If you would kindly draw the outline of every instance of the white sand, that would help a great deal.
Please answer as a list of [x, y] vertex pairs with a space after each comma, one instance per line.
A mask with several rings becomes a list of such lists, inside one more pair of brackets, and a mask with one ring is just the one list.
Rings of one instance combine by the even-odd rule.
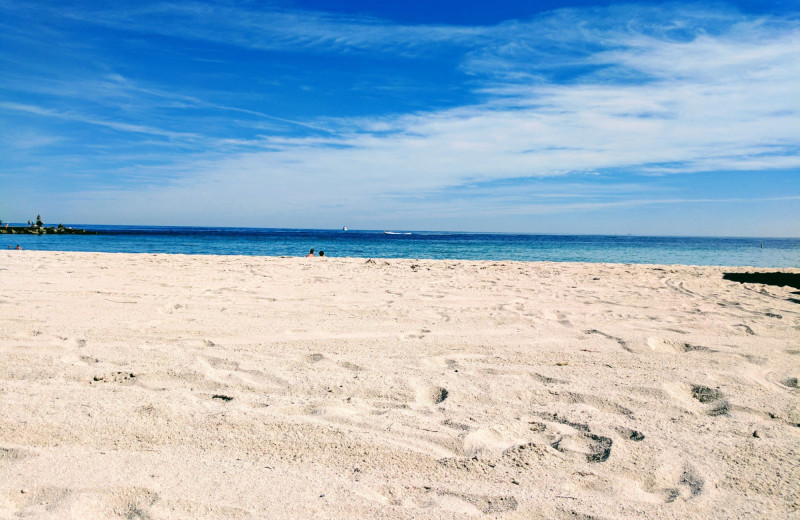
[[0, 518], [490, 518], [797, 518], [800, 514], [800, 307], [795, 289], [724, 281], [721, 273], [742, 268], [537, 263], [187, 256], [0, 251]]

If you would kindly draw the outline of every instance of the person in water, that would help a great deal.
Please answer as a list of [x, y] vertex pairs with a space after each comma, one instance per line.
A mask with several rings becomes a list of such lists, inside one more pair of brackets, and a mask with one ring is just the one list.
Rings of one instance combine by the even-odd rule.
[[309, 254], [306, 255], [307, 259], [309, 257], [314, 257], [314, 250], [313, 248], [311, 249], [310, 250]]
[[325, 255], [324, 251], [320, 251], [319, 254], [320, 257], [324, 257]]

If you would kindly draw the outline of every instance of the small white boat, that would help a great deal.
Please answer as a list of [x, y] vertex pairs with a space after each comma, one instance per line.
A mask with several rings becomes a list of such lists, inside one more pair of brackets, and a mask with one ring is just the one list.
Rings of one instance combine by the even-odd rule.
[[348, 230], [347, 226], [344, 226], [342, 229], [343, 231], [347, 231]]

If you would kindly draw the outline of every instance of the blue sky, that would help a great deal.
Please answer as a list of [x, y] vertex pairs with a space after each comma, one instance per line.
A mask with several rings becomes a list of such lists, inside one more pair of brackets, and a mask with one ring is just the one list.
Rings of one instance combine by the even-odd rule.
[[335, 0], [100, 2], [0, 0], [0, 220], [25, 221], [40, 212], [47, 222], [234, 226], [493, 231], [544, 233], [610, 233], [751, 236], [800, 236], [800, 0], [698, 3], [555, 1], [357, 1]]

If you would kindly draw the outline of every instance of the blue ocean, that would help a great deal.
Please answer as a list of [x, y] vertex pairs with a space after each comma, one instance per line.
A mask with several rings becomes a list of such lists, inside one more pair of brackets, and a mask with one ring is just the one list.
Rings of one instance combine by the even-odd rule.
[[664, 237], [600, 235], [564, 235], [440, 232], [389, 230], [368, 231], [350, 230], [190, 227], [118, 226], [80, 225], [72, 226], [98, 232], [94, 235], [0, 235], [0, 248], [20, 246], [27, 250], [143, 253], [287, 256], [305, 256], [312, 247], [330, 257], [541, 261], [711, 265], [772, 267], [800, 267], [800, 239], [775, 238]]

